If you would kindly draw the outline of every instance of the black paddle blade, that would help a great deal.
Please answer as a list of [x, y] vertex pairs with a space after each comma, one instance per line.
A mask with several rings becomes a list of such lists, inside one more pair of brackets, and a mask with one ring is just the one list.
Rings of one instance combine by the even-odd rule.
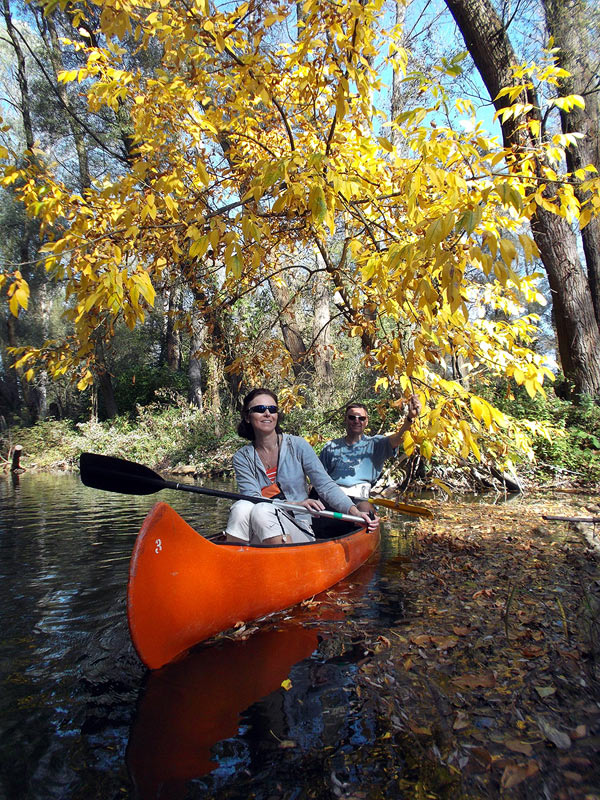
[[166, 483], [162, 477], [149, 468], [137, 463], [118, 458], [90, 453], [82, 453], [80, 457], [80, 476], [84, 485], [98, 489], [120, 493], [143, 495], [152, 494], [166, 487]]

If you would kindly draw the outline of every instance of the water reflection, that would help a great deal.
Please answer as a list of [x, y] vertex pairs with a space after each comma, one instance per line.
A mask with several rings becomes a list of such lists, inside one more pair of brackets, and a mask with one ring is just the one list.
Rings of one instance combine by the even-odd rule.
[[[301, 725], [304, 738], [321, 737], [333, 720], [332, 709], [313, 704], [307, 716], [308, 688], [325, 687], [340, 667], [360, 661], [365, 654], [359, 641], [337, 654], [334, 643], [326, 641], [331, 632], [324, 624], [344, 620], [349, 610], [355, 610], [375, 575], [378, 558], [374, 557], [353, 575], [289, 613], [273, 615], [272, 622], [264, 622], [243, 641], [228, 639], [203, 645], [178, 662], [148, 674], [127, 748], [127, 762], [138, 800], [175, 800], [186, 796], [188, 780], [202, 776], [226, 764], [228, 769], [246, 767], [258, 735], [257, 728], [275, 741], [286, 741], [298, 715], [294, 710], [300, 701], [302, 719], [311, 718], [311, 726]], [[294, 678], [288, 691], [280, 688], [293, 666], [307, 658], [317, 649], [321, 637], [321, 652], [304, 671], [304, 677], [296, 687]], [[259, 707], [247, 718], [253, 721], [241, 726], [241, 713], [259, 700]], [[221, 748], [221, 756], [215, 756], [214, 747], [225, 739], [238, 739]], [[297, 729], [294, 738], [303, 738]]]
[[[134, 538], [156, 497], [139, 497], [101, 492], [82, 486], [76, 475], [46, 475], [25, 473], [14, 486], [10, 479], [0, 480], [0, 782], [0, 797], [12, 800], [61, 800], [131, 796], [131, 782], [124, 757], [129, 742], [129, 766], [141, 794], [157, 786], [151, 770], [161, 763], [158, 755], [143, 768], [135, 755], [139, 736], [153, 738], [162, 711], [143, 710], [159, 693], [132, 649], [126, 621], [126, 591], [129, 562]], [[163, 725], [193, 762], [190, 796], [216, 797], [215, 786], [232, 797], [248, 796], [247, 785], [256, 790], [271, 777], [270, 770], [289, 770], [277, 780], [309, 780], [289, 771], [299, 752], [320, 755], [326, 741], [333, 747], [342, 739], [350, 750], [368, 740], [370, 720], [352, 700], [353, 674], [364, 653], [363, 640], [348, 632], [346, 616], [359, 620], [355, 628], [381, 628], [386, 595], [394, 599], [393, 618], [401, 611], [401, 588], [380, 584], [388, 562], [410, 547], [410, 536], [388, 525], [383, 535], [382, 560], [365, 567], [319, 598], [278, 616], [276, 622], [259, 623], [257, 633], [274, 634], [267, 626], [303, 626], [310, 629], [261, 657], [270, 666], [263, 676], [268, 685], [242, 688], [251, 666], [243, 667], [245, 649], [270, 647], [252, 636], [229, 656], [234, 673], [227, 677], [227, 667], [212, 665], [212, 678], [192, 678], [193, 689], [182, 693], [180, 708], [225, 700], [204, 691], [203, 700], [193, 698], [204, 680], [213, 690], [238, 670], [241, 686], [229, 694], [235, 704], [215, 711], [216, 744], [185, 743], [188, 735], [196, 736], [189, 715], [181, 728], [174, 714]], [[221, 530], [227, 518], [230, 501], [165, 490], [159, 496], [174, 506], [195, 529], [206, 534]], [[211, 672], [212, 655], [203, 667], [201, 661], [211, 648], [203, 648], [173, 670]], [[173, 775], [173, 791], [178, 791], [177, 782], [186, 780], [181, 761], [169, 765], [162, 761], [166, 776]], [[291, 664], [292, 690], [278, 689], [280, 676]], [[293, 739], [298, 749], [282, 748], [280, 740]], [[212, 760], [219, 766], [202, 777], [202, 771]], [[226, 642], [214, 650], [229, 651]], [[314, 653], [316, 634], [321, 639]], [[219, 482], [214, 488], [231, 488]], [[196, 745], [204, 755], [194, 755]]]
[[[244, 641], [224, 641], [191, 654], [181, 661], [150, 674], [132, 730], [127, 753], [127, 763], [139, 800], [149, 800], [185, 798], [187, 780], [204, 775], [218, 766], [210, 751], [217, 742], [237, 735], [240, 722], [240, 714], [253, 703], [279, 689], [293, 665], [310, 655], [318, 645], [317, 632], [297, 625], [278, 630], [259, 630]], [[272, 719], [271, 727], [283, 733], [285, 726], [283, 721]], [[270, 708], [279, 709], [277, 702]]]

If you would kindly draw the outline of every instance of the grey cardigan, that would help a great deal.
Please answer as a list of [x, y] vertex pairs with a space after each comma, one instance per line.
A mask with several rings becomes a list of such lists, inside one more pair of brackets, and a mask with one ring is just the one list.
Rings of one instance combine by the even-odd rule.
[[[280, 450], [277, 474], [277, 481], [289, 501], [300, 501], [308, 499], [307, 476], [321, 498], [329, 507], [346, 514], [354, 503], [328, 475], [316, 454], [308, 442], [301, 437], [283, 433]], [[254, 444], [248, 444], [236, 452], [233, 458], [233, 462], [237, 483], [240, 493], [253, 496], [261, 496], [261, 489], [271, 483], [266, 473], [265, 467], [255, 451]], [[307, 511], [306, 515], [296, 513], [297, 520], [310, 524], [311, 518]]]

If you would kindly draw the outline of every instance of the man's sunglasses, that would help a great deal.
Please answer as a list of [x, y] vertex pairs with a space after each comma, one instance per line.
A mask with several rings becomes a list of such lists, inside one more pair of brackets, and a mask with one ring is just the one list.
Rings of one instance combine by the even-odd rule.
[[358, 421], [362, 422], [366, 421], [367, 417], [365, 416], [360, 415], [348, 414], [348, 419], [352, 421]]
[[275, 414], [279, 412], [278, 406], [274, 405], [264, 405], [256, 405], [249, 408], [249, 413], [255, 413], [262, 414], [267, 411], [271, 414]]

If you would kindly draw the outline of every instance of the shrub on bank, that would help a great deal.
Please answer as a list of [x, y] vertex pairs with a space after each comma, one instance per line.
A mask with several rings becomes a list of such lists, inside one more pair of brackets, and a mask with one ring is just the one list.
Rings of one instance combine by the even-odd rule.
[[502, 411], [518, 419], [527, 419], [542, 422], [548, 425], [552, 433], [549, 440], [541, 436], [535, 439], [533, 446], [536, 457], [535, 471], [542, 478], [564, 471], [573, 479], [586, 483], [593, 483], [600, 480], [600, 406], [593, 398], [585, 397], [577, 404], [562, 399], [550, 392], [545, 398], [538, 394], [532, 399], [523, 387], [516, 386], [505, 381], [499, 381], [491, 387], [481, 388], [481, 393]]

